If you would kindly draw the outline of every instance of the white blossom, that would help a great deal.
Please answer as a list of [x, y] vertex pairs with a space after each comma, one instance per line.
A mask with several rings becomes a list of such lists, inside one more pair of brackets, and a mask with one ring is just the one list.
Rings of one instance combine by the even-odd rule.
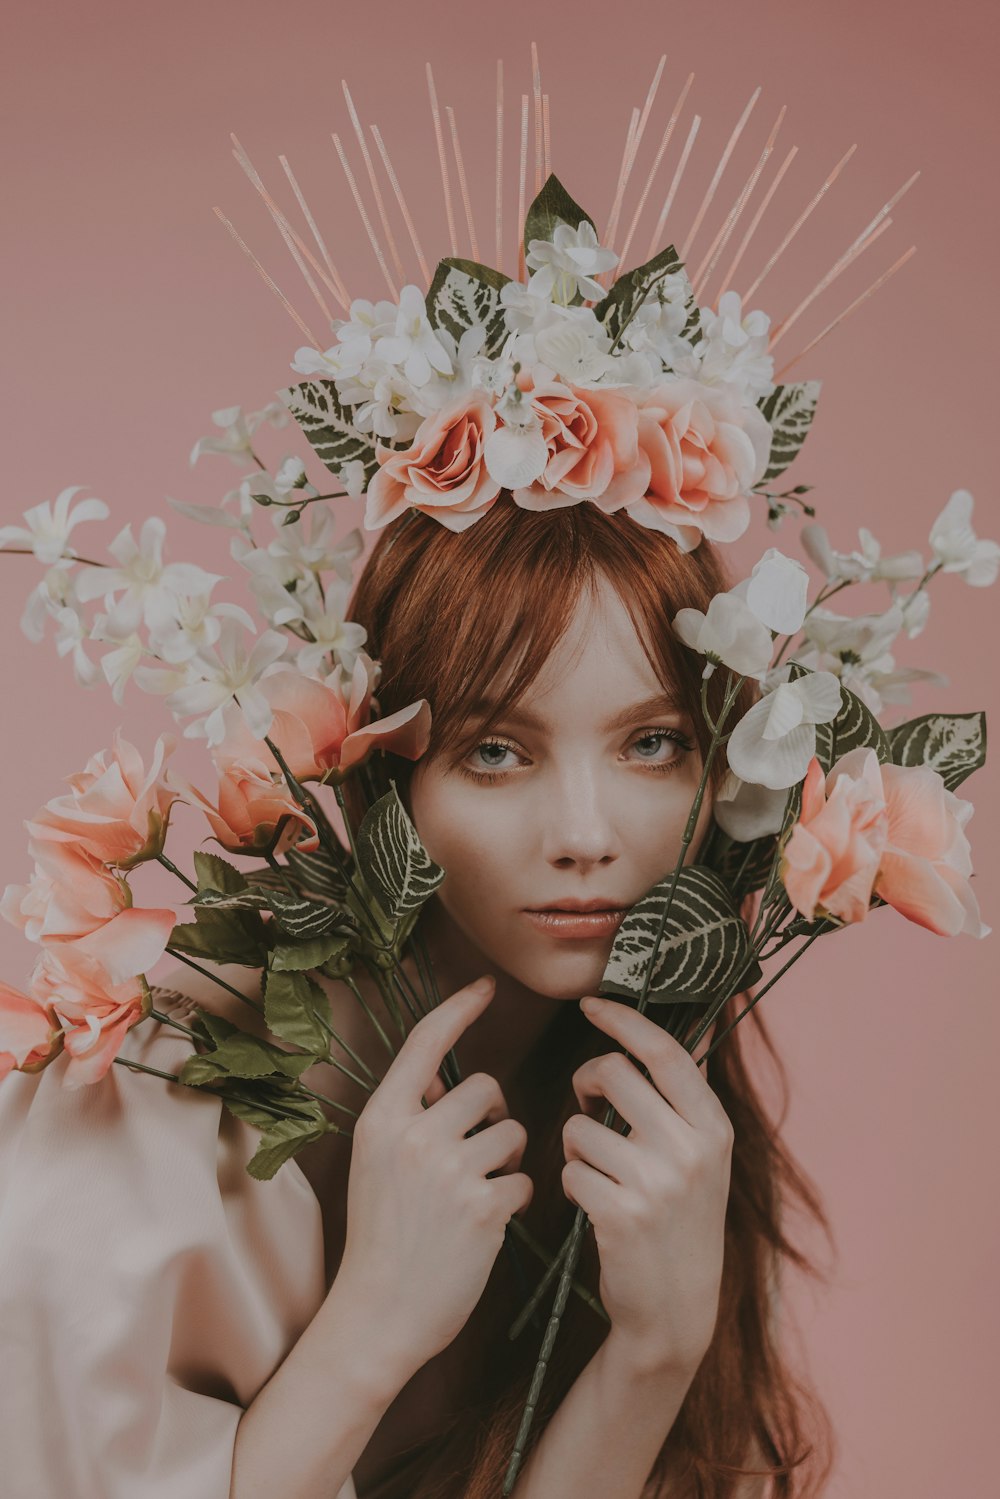
[[831, 547], [826, 529], [819, 523], [811, 522], [802, 527], [800, 537], [804, 550], [823, 573], [828, 582], [857, 582], [886, 581], [890, 583], [919, 579], [925, 570], [921, 552], [914, 550], [882, 558], [880, 544], [866, 527], [859, 528], [859, 548], [849, 553], [838, 552]]
[[836, 717], [841, 705], [841, 685], [831, 672], [809, 672], [793, 681], [782, 681], [751, 707], [733, 729], [727, 744], [727, 757], [731, 770], [744, 781], [776, 790], [786, 789], [803, 779], [816, 747], [815, 724], [829, 722]]
[[804, 566], [775, 548], [769, 548], [754, 566], [749, 577], [736, 585], [728, 592], [743, 599], [752, 612], [769, 630], [786, 635], [796, 634], [801, 627], [806, 613], [809, 576]]
[[[142, 620], [150, 624], [150, 611], [178, 594], [191, 595], [211, 590], [220, 577], [189, 563], [163, 563], [162, 555], [166, 529], [163, 520], [155, 516], [145, 519], [137, 546], [129, 523], [107, 547], [119, 565], [115, 568], [84, 566], [79, 574], [76, 585], [78, 598], [84, 602], [103, 597], [108, 604], [112, 630], [127, 633], [136, 629]], [[110, 603], [113, 596], [120, 593], [121, 597]]]
[[742, 780], [730, 769], [726, 773], [712, 804], [713, 818], [723, 832], [738, 842], [748, 842], [781, 831], [787, 800], [787, 788], [774, 789]]
[[314, 639], [301, 647], [296, 656], [299, 669], [310, 674], [327, 672], [328, 664], [323, 660], [331, 651], [348, 676], [352, 672], [357, 654], [366, 642], [367, 632], [363, 626], [346, 619], [349, 585], [337, 583], [328, 587], [320, 608], [308, 608], [305, 621]]
[[98, 641], [112, 642], [116, 648], [103, 654], [101, 661], [101, 670], [112, 691], [113, 698], [118, 705], [123, 702], [125, 686], [140, 664], [146, 651], [137, 630], [107, 614], [96, 615], [91, 631], [91, 638]]
[[604, 295], [604, 289], [593, 277], [617, 265], [619, 257], [615, 252], [599, 245], [595, 227], [583, 218], [576, 229], [564, 222], [556, 223], [551, 240], [530, 239], [524, 263], [537, 273], [532, 279], [537, 295], [544, 295], [564, 304], [572, 301], [578, 290], [584, 298], [600, 301]]
[[770, 631], [753, 612], [744, 599], [732, 592], [713, 595], [706, 613], [689, 607], [679, 610], [672, 622], [672, 629], [687, 646], [707, 657], [709, 664], [702, 675], [708, 677], [716, 666], [723, 665], [744, 676], [760, 678], [769, 666], [772, 650], [772, 637]]
[[224, 618], [236, 619], [252, 632], [256, 629], [254, 621], [247, 611], [235, 604], [223, 602], [211, 603], [209, 593], [194, 595], [159, 596], [149, 607], [149, 643], [152, 654], [170, 664], [178, 664], [190, 660], [200, 651], [215, 644], [219, 638]]
[[348, 319], [333, 319], [331, 326], [337, 337], [337, 342], [322, 353], [309, 346], [301, 347], [297, 350], [291, 366], [298, 373], [326, 378], [358, 375], [372, 354], [375, 341], [393, 330], [398, 306], [387, 298], [374, 303], [366, 299], [355, 299], [350, 306]]
[[932, 526], [929, 541], [942, 571], [958, 573], [971, 586], [989, 586], [996, 580], [1000, 566], [1000, 545], [996, 541], [979, 539], [973, 530], [971, 520], [974, 502], [972, 494], [968, 490], [960, 489], [953, 492], [948, 502]]
[[41, 562], [50, 566], [63, 557], [76, 557], [76, 552], [69, 542], [70, 534], [77, 524], [90, 520], [104, 520], [110, 513], [106, 503], [96, 498], [84, 499], [71, 507], [72, 496], [87, 486], [75, 485], [63, 489], [54, 502], [45, 501], [29, 508], [24, 514], [25, 526], [8, 525], [0, 527], [0, 549], [7, 547], [27, 548]]
[[700, 309], [701, 339], [695, 347], [699, 362], [699, 379], [708, 384], [724, 384], [735, 389], [746, 404], [753, 404], [773, 392], [773, 357], [767, 353], [770, 317], [762, 311], [742, 312], [740, 295], [730, 289], [720, 298], [717, 312], [706, 306]]
[[623, 335], [623, 344], [635, 352], [643, 353], [649, 351], [666, 371], [698, 379], [699, 358], [693, 345], [681, 335], [688, 321], [691, 286], [687, 273], [683, 269], [662, 277], [636, 310]]
[[191, 452], [189, 461], [193, 465], [203, 453], [215, 453], [229, 456], [236, 462], [242, 464], [252, 455], [252, 435], [265, 420], [277, 428], [284, 426], [290, 417], [287, 408], [279, 402], [271, 402], [258, 411], [244, 415], [240, 405], [219, 409], [211, 414], [213, 423], [222, 430], [222, 435], [203, 437], [196, 442]]
[[887, 611], [852, 617], [839, 615], [823, 608], [814, 609], [804, 622], [803, 631], [809, 646], [796, 653], [796, 660], [812, 669], [831, 672], [877, 716], [886, 702], [909, 702], [908, 684], [919, 679], [943, 686], [946, 680], [936, 673], [916, 668], [897, 668], [890, 646], [907, 624], [903, 606], [895, 600]]
[[418, 388], [430, 378], [432, 371], [447, 375], [452, 373], [451, 362], [428, 318], [423, 294], [416, 284], [407, 284], [402, 288], [392, 331], [379, 337], [377, 344], [378, 354], [387, 361], [400, 367], [407, 380]]
[[222, 621], [220, 636], [214, 648], [201, 651], [185, 665], [188, 679], [184, 685], [170, 689], [169, 673], [144, 672], [143, 680], [149, 690], [168, 690], [167, 705], [177, 717], [197, 716], [183, 731], [185, 737], [204, 737], [212, 747], [220, 742], [224, 736], [223, 708], [235, 698], [252, 733], [259, 739], [269, 732], [274, 714], [266, 698], [255, 685], [266, 670], [286, 654], [287, 638], [276, 631], [264, 631], [248, 650], [245, 633], [236, 620], [227, 618]]
[[70, 561], [63, 561], [50, 567], [27, 598], [20, 622], [20, 627], [27, 638], [36, 643], [44, 638], [47, 621], [68, 606], [79, 613], [75, 584], [77, 580]]
[[71, 656], [75, 679], [82, 686], [89, 687], [94, 685], [100, 680], [101, 668], [88, 656], [83, 644], [91, 638], [90, 631], [79, 613], [71, 605], [55, 610], [56, 631], [55, 640], [57, 652], [60, 657]]
[[333, 533], [336, 523], [330, 507], [325, 504], [315, 504], [308, 507], [306, 518], [287, 527], [275, 516], [277, 534], [267, 548], [269, 555], [286, 561], [298, 573], [310, 572], [316, 576], [332, 570], [347, 583], [352, 579], [352, 564], [361, 554], [364, 544], [360, 529], [354, 528], [341, 542], [335, 543]]

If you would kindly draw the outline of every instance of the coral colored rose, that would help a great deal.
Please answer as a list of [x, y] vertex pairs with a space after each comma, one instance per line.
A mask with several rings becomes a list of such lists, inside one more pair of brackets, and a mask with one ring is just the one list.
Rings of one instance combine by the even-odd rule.
[[463, 531], [491, 507], [500, 492], [500, 485], [489, 474], [484, 459], [484, 445], [497, 424], [492, 406], [485, 396], [464, 399], [423, 419], [406, 450], [397, 451], [376, 443], [376, 454], [380, 467], [367, 487], [365, 526], [377, 530], [412, 508], [428, 513], [452, 531]]
[[26, 1072], [38, 1072], [62, 1050], [63, 1032], [50, 1008], [0, 981], [0, 1081], [14, 1068]]
[[163, 953], [176, 920], [171, 909], [134, 909], [127, 883], [107, 871], [99, 861], [60, 841], [30, 840], [29, 849], [36, 861], [35, 873], [27, 886], [8, 885], [0, 902], [0, 914], [24, 931], [28, 939], [59, 949], [67, 964], [100, 964], [111, 983], [119, 984], [148, 970]]
[[628, 514], [640, 523], [673, 536], [684, 551], [692, 550], [704, 536], [712, 541], [731, 542], [743, 534], [750, 520], [747, 493], [766, 471], [771, 445], [771, 428], [757, 407], [744, 405], [734, 393], [721, 386], [709, 386], [687, 378], [666, 381], [650, 390], [638, 392], [638, 446], [650, 463], [651, 471], [646, 495], [628, 507]]
[[72, 1089], [99, 1081], [107, 1072], [119, 1053], [127, 1031], [149, 1015], [153, 1004], [149, 990], [141, 976], [133, 976], [120, 983], [110, 983], [107, 973], [97, 964], [80, 960], [67, 965], [48, 948], [41, 956], [32, 975], [32, 991], [41, 1003], [50, 1006], [62, 1024], [65, 1048], [70, 1058], [63, 1079], [63, 1086]]
[[882, 778], [889, 819], [888, 838], [874, 892], [909, 919], [938, 934], [949, 936], [964, 934], [982, 938], [991, 930], [981, 921], [978, 903], [969, 883], [972, 868], [970, 844], [963, 830], [974, 810], [972, 803], [953, 794], [938, 773], [928, 767], [883, 765]]
[[105, 864], [127, 869], [162, 852], [171, 805], [176, 798], [163, 781], [163, 763], [177, 743], [173, 735], [160, 735], [149, 768], [145, 770], [140, 752], [116, 731], [112, 748], [92, 756], [84, 771], [67, 778], [72, 789], [69, 794], [51, 799], [26, 827], [34, 838], [62, 841], [75, 846]]
[[293, 845], [306, 852], [319, 847], [315, 824], [294, 800], [283, 778], [274, 776], [266, 766], [256, 761], [231, 761], [219, 777], [217, 805], [213, 805], [196, 787], [185, 784], [185, 799], [205, 813], [218, 843], [228, 852], [249, 854], [266, 850], [276, 855]]
[[[363, 762], [376, 747], [415, 760], [427, 750], [430, 734], [430, 707], [423, 699], [379, 720], [369, 721], [376, 674], [375, 663], [363, 652], [359, 652], [350, 678], [346, 680], [339, 664], [324, 682], [290, 669], [279, 669], [259, 680], [258, 688], [275, 712], [269, 737], [297, 779], [338, 781], [350, 770]], [[233, 703], [224, 710], [224, 738], [212, 753], [221, 770], [235, 762], [255, 762], [270, 770], [280, 771], [280, 767], [264, 741], [254, 738], [238, 708]]]
[[782, 877], [788, 897], [795, 909], [808, 919], [829, 914], [846, 923], [862, 921], [868, 914], [874, 882], [888, 837], [889, 824], [878, 757], [872, 749], [856, 749], [842, 756], [826, 778], [816, 757], [811, 758], [803, 785], [801, 814], [783, 848]]
[[638, 444], [638, 413], [634, 397], [621, 389], [580, 388], [556, 378], [538, 383], [526, 371], [518, 377], [518, 386], [530, 395], [531, 410], [539, 417], [548, 457], [540, 477], [529, 485], [512, 489], [512, 496], [519, 506], [536, 511], [563, 507], [590, 499], [608, 514], [643, 498], [650, 476], [650, 461]]

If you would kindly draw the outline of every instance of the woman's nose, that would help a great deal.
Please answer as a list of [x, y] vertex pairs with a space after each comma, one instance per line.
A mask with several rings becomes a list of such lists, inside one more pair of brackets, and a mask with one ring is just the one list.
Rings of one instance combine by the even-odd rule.
[[621, 844], [607, 796], [601, 794], [599, 779], [590, 768], [576, 764], [554, 779], [545, 790], [543, 804], [539, 811], [542, 827], [544, 853], [547, 860], [560, 867], [578, 866], [585, 868], [614, 861], [620, 853]]

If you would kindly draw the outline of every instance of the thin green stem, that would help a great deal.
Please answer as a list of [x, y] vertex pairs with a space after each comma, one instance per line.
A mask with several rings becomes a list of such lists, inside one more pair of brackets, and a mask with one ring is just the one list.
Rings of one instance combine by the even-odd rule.
[[192, 891], [197, 893], [198, 889], [197, 884], [184, 874], [181, 870], [177, 868], [169, 858], [162, 852], [156, 856], [158, 861], [185, 884]]
[[264, 1007], [239, 990], [184, 954], [176, 948], [168, 946], [165, 950], [179, 960], [233, 995], [262, 1015], [264, 1014]]
[[163, 1079], [180, 1083], [179, 1075], [162, 1071], [122, 1057], [117, 1056], [113, 1059], [115, 1064], [123, 1066], [135, 1071], [143, 1072]]
[[[395, 1059], [396, 1051], [385, 1030], [367, 1002], [358, 986], [350, 975], [344, 975], [344, 981], [362, 1007], [387, 1049], [391, 1058]], [[376, 982], [382, 990], [382, 987], [377, 977]]]
[[[78, 556], [70, 556], [64, 553], [59, 560], [66, 560], [85, 565], [106, 568], [109, 564]], [[0, 547], [0, 554], [36, 555], [32, 548]]]

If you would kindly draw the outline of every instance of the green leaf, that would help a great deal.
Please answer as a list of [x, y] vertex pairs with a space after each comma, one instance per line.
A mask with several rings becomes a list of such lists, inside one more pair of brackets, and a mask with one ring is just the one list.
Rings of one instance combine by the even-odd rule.
[[926, 766], [940, 774], [947, 788], [953, 791], [973, 772], [986, 762], [986, 718], [983, 712], [956, 715], [925, 715], [900, 724], [888, 731], [892, 762], [904, 766]]
[[[528, 208], [524, 228], [524, 247], [526, 256], [532, 240], [552, 241], [555, 228], [560, 223], [566, 223], [576, 231], [584, 220], [597, 230], [593, 220], [572, 198], [555, 174], [550, 174], [540, 191]], [[577, 293], [575, 300], [582, 300]]]
[[313, 893], [342, 898], [347, 892], [347, 882], [343, 874], [329, 854], [321, 847], [313, 852], [306, 852], [293, 848], [288, 849], [285, 857], [290, 871], [297, 885], [306, 893]]
[[862, 699], [841, 684], [842, 701], [837, 716], [831, 722], [816, 725], [816, 755], [824, 771], [829, 772], [838, 759], [850, 751], [859, 748], [873, 748], [881, 764], [891, 762], [890, 744], [885, 731]]
[[499, 290], [511, 279], [499, 271], [472, 261], [456, 258], [445, 258], [438, 263], [426, 300], [428, 319], [432, 326], [444, 329], [458, 341], [466, 329], [483, 325], [487, 332], [481, 353], [491, 357], [500, 351], [508, 332]]
[[787, 902], [781, 875], [781, 854], [793, 827], [800, 817], [801, 810], [803, 782], [798, 782], [789, 789], [782, 826], [776, 838], [774, 858], [762, 898], [762, 905], [771, 905], [777, 898]]
[[270, 965], [272, 972], [294, 972], [319, 968], [326, 962], [339, 960], [350, 948], [350, 939], [337, 933], [292, 943], [280, 944], [271, 952]]
[[687, 287], [684, 301], [688, 311], [688, 317], [681, 336], [693, 344], [701, 339], [700, 319], [697, 305], [682, 262], [673, 246], [668, 246], [651, 260], [620, 275], [608, 293], [593, 309], [596, 316], [612, 339], [617, 342], [645, 300], [667, 276], [683, 272]]
[[433, 862], [422, 844], [393, 784], [392, 789], [372, 805], [362, 821], [356, 837], [359, 864], [365, 881], [374, 892], [387, 915], [393, 920], [422, 906], [445, 877], [445, 871]]
[[267, 951], [266, 934], [260, 916], [253, 912], [208, 910], [199, 905], [194, 923], [183, 923], [173, 927], [168, 946], [195, 957], [202, 957], [218, 963], [230, 962], [251, 967], [264, 967]]
[[345, 918], [341, 904], [321, 902], [304, 896], [297, 897], [288, 892], [275, 890], [269, 893], [268, 902], [276, 922], [282, 931], [293, 937], [302, 939], [328, 935], [344, 924]]
[[799, 452], [813, 420], [821, 387], [821, 381], [807, 381], [795, 384], [777, 385], [772, 393], [758, 402], [759, 409], [772, 427], [772, 439], [768, 465], [758, 484], [769, 482], [784, 472]]
[[322, 1018], [330, 1019], [330, 1002], [322, 986], [302, 972], [271, 972], [267, 974], [265, 996], [265, 1020], [270, 1030], [280, 1038], [309, 1051], [315, 1056], [326, 1056], [329, 1050], [329, 1033], [322, 1023]]
[[247, 889], [247, 880], [239, 869], [217, 855], [198, 849], [193, 855], [198, 891], [211, 890], [227, 894], [234, 894]]
[[257, 1180], [270, 1180], [284, 1163], [296, 1154], [300, 1149], [331, 1131], [335, 1127], [324, 1117], [320, 1116], [312, 1120], [285, 1119], [277, 1122], [263, 1134], [257, 1151], [247, 1166], [247, 1173]]
[[682, 1001], [709, 1002], [731, 992], [737, 981], [742, 985], [754, 983], [761, 973], [755, 962], [748, 970], [751, 949], [748, 931], [719, 875], [701, 865], [687, 865], [679, 873], [662, 938], [657, 949], [656, 938], [674, 875], [667, 875], [628, 912], [617, 933], [598, 992], [639, 999], [647, 967], [652, 966], [647, 999], [649, 1004]]
[[233, 1034], [217, 1044], [214, 1050], [205, 1054], [196, 1054], [188, 1058], [181, 1070], [181, 1081], [187, 1084], [196, 1085], [216, 1080], [223, 1075], [246, 1079], [279, 1075], [297, 1077], [315, 1063], [312, 1055], [287, 1052], [259, 1037], [235, 1028]]
[[777, 846], [777, 834], [769, 834], [748, 842], [737, 842], [713, 822], [704, 848], [698, 861], [719, 875], [738, 905], [748, 893], [764, 888], [770, 874]]
[[349, 461], [358, 460], [363, 464], [366, 486], [379, 468], [372, 437], [356, 428], [353, 423], [354, 408], [343, 403], [332, 380], [314, 380], [279, 391], [279, 396], [297, 421], [320, 460], [335, 474]]
[[193, 898], [191, 904], [198, 908], [216, 911], [270, 909], [270, 900], [269, 891], [253, 888], [248, 888], [227, 895], [214, 888], [206, 888], [199, 891], [198, 895]]

